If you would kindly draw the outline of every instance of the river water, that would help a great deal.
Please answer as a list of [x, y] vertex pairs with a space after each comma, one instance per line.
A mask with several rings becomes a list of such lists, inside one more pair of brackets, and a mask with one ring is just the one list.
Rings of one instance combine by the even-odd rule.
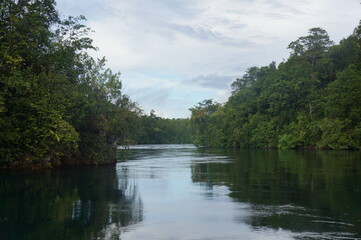
[[263, 239], [361, 239], [361, 152], [332, 151], [230, 150], [196, 148], [191, 145], [144, 145], [118, 151], [124, 160], [111, 167], [80, 168], [27, 172], [0, 172], [0, 239], [38, 240], [45, 239], [87, 239], [160, 240]]

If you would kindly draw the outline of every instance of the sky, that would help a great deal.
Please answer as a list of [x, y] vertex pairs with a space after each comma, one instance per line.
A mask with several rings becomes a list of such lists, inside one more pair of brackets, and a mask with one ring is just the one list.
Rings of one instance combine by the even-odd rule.
[[267, 66], [274, 60], [278, 64], [289, 57], [288, 44], [302, 36], [306, 36], [310, 28], [320, 27], [326, 30], [335, 43], [350, 35], [361, 19], [361, 0], [85, 0], [57, 0], [57, 7], [62, 17], [84, 15], [87, 19], [86, 24], [95, 32], [90, 35], [99, 51], [90, 53], [93, 57], [100, 58], [105, 56], [109, 68], [116, 72], [120, 72], [123, 85], [123, 94], [129, 95], [131, 99], [139, 104], [147, 115], [153, 109], [156, 115], [168, 118], [190, 118], [189, 108], [206, 99], [212, 99], [221, 103], [226, 102], [231, 92], [230, 85], [237, 77], [241, 77], [248, 68], [255, 66]]

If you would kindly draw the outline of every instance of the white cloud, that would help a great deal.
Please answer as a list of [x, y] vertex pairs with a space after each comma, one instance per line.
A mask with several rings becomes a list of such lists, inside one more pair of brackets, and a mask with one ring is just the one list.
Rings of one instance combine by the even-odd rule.
[[[225, 101], [229, 93], [229, 81], [227, 77], [241, 76], [248, 67], [268, 65], [273, 60], [279, 62], [288, 57], [287, 45], [299, 37], [307, 34], [308, 28], [321, 27], [327, 30], [331, 38], [337, 42], [342, 38], [348, 36], [358, 24], [360, 8], [359, 0], [320, 0], [316, 1], [306, 0], [196, 0], [189, 1], [181, 0], [90, 0], [86, 1], [74, 0], [58, 1], [59, 10], [65, 15], [86, 15], [88, 24], [96, 33], [92, 35], [95, 44], [100, 50], [95, 56], [106, 56], [110, 67], [116, 71], [121, 71], [126, 93], [148, 109], [154, 109], [165, 116], [176, 117], [189, 115], [188, 108], [205, 98], [212, 98]], [[157, 101], [155, 95], [163, 96]], [[194, 84], [189, 83], [193, 78]], [[213, 85], [207, 87], [207, 83]]]
[[215, 73], [214, 74], [206, 75], [208, 76], [201, 75], [189, 80], [184, 81], [184, 83], [189, 84], [195, 84], [205, 87], [220, 89], [227, 89], [237, 76], [221, 76]]

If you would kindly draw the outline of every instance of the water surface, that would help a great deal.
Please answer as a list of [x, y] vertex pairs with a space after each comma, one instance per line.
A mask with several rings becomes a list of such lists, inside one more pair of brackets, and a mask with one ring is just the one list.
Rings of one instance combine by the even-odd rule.
[[359, 152], [336, 151], [289, 151], [267, 150], [228, 150], [197, 148], [191, 145], [145, 145], [118, 152], [125, 158], [114, 167], [103, 167], [30, 172], [0, 173], [0, 239], [180, 239], [194, 240], [227, 239], [361, 239], [361, 160]]

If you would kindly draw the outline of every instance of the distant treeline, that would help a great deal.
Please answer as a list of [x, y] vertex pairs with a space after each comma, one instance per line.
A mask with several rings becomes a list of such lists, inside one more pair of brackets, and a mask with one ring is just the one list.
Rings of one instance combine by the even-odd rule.
[[141, 118], [141, 128], [139, 134], [134, 139], [136, 143], [143, 144], [188, 144], [193, 143], [194, 132], [190, 123], [190, 119], [168, 119], [159, 117], [155, 115], [154, 111], [151, 111], [149, 116], [144, 114]]
[[330, 40], [326, 31], [321, 28], [311, 28], [307, 36], [303, 36], [290, 43], [288, 48], [292, 51], [287, 61], [281, 63], [277, 66], [275, 62], [263, 67], [250, 67], [242, 77], [237, 79], [232, 84], [233, 93], [225, 104], [220, 104], [207, 99], [190, 109], [192, 113], [192, 121], [196, 127], [196, 144], [204, 146], [225, 147], [298, 148], [339, 149], [361, 149], [361, 24], [352, 32], [354, 33], [336, 45]]

